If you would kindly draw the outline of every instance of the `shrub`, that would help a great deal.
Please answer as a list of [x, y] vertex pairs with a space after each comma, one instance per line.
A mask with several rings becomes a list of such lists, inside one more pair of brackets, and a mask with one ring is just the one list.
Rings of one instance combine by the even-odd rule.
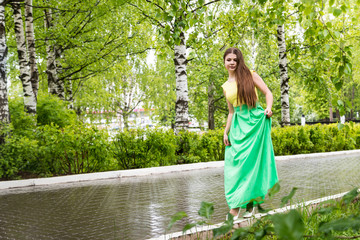
[[109, 153], [109, 148], [108, 135], [106, 131], [100, 130], [79, 123], [75, 125], [69, 125], [63, 128], [58, 128], [52, 124], [39, 127], [37, 133], [38, 144], [41, 149], [41, 159], [43, 159], [51, 172], [55, 174], [68, 174], [89, 172], [102, 171], [107, 170], [107, 166], [110, 164], [111, 156]]
[[114, 157], [117, 161], [120, 169], [129, 169], [145, 167], [163, 166], [168, 165], [175, 164], [175, 151], [176, 147], [175, 142], [175, 135], [171, 130], [167, 131], [159, 129], [151, 130], [145, 130], [137, 129], [135, 130], [131, 130], [118, 133], [113, 140], [113, 144], [112, 149]]
[[76, 113], [72, 110], [67, 108], [66, 102], [61, 100], [57, 97], [52, 95], [43, 95], [45, 96], [40, 96], [37, 105], [37, 121], [38, 125], [45, 125], [54, 124], [60, 127], [64, 127], [68, 125], [74, 124], [77, 118]]
[[9, 107], [11, 123], [11, 131], [16, 135], [27, 136], [31, 136], [36, 125], [35, 120], [35, 116], [25, 113], [23, 99], [21, 98], [16, 98], [14, 99], [10, 99], [9, 102]]

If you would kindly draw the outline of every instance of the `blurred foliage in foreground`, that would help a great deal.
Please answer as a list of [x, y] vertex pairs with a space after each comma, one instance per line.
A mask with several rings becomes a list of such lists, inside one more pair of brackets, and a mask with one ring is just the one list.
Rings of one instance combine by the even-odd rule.
[[[297, 240], [306, 238], [315, 239], [351, 239], [360, 238], [360, 202], [358, 197], [359, 193], [357, 187], [346, 194], [339, 200], [329, 200], [316, 205], [311, 205], [289, 210], [284, 213], [270, 214], [256, 220], [254, 224], [250, 226], [241, 228], [234, 228], [234, 223], [232, 215], [228, 214], [228, 219], [219, 228], [213, 229], [212, 234], [207, 231], [207, 239], [229, 239], [233, 240], [244, 239], [276, 239]], [[212, 203], [202, 202], [201, 207], [198, 213], [202, 219], [196, 222], [186, 224], [183, 229], [183, 233], [194, 227], [210, 225], [214, 207]], [[178, 221], [188, 216], [185, 212], [179, 212], [171, 217], [168, 230]], [[282, 206], [286, 205], [294, 195], [296, 188], [294, 188], [290, 194], [282, 198]], [[276, 184], [268, 193], [270, 200], [280, 189], [280, 185]], [[271, 209], [264, 209], [258, 204], [258, 211], [262, 213], [267, 213]]]

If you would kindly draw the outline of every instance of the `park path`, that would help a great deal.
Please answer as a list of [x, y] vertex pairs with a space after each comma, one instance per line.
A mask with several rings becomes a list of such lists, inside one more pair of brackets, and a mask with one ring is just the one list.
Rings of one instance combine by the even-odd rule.
[[[222, 222], [228, 210], [223, 191], [223, 167], [163, 174], [143, 177], [115, 179], [77, 183], [0, 190], [0, 239], [146, 239], [160, 236], [164, 234], [171, 215], [179, 211], [185, 211], [189, 216], [188, 221], [198, 219], [197, 214], [201, 201], [214, 202], [215, 211], [213, 216], [212, 223]], [[343, 192], [360, 186], [360, 153], [355, 155], [318, 157], [307, 159], [294, 159], [277, 161], [278, 172], [281, 186], [281, 190], [272, 202], [273, 206], [277, 207], [281, 197], [290, 192], [293, 186], [299, 188], [294, 198], [297, 201], [305, 201]], [[173, 226], [170, 232], [180, 231], [185, 222]]]

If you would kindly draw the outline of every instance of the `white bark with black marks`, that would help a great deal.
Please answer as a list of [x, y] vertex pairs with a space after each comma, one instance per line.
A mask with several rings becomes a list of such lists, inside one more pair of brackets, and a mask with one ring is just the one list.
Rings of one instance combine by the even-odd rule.
[[[65, 99], [64, 88], [63, 82], [59, 80], [58, 73], [58, 68], [57, 64], [59, 64], [59, 63], [56, 59], [56, 54], [58, 51], [54, 45], [49, 41], [48, 36], [45, 39], [46, 48], [47, 56], [47, 67], [46, 71], [48, 79], [48, 91], [49, 93], [57, 96], [61, 99], [63, 100]], [[45, 15], [44, 16], [44, 24], [46, 29], [48, 29], [52, 28], [53, 24], [52, 12], [51, 9], [44, 11]]]
[[61, 57], [62, 53], [59, 46], [57, 46], [53, 49], [55, 49], [55, 59], [56, 73], [58, 77], [57, 76], [57, 81], [55, 85], [56, 89], [57, 95], [61, 100], [65, 100], [65, 85], [64, 80], [59, 77], [61, 75], [63, 71], [62, 66], [60, 62]]
[[[5, 8], [3, 5], [4, 0], [0, 0], [0, 125], [5, 124], [5, 125], [9, 123], [10, 122], [10, 118], [8, 100], [7, 84], [6, 71], [7, 57], [8, 49], [6, 43], [5, 20]], [[0, 136], [0, 143], [3, 142], [3, 138], [4, 137]]]
[[27, 57], [26, 43], [25, 38], [25, 34], [24, 30], [20, 4], [18, 3], [11, 3], [13, 10], [14, 23], [15, 27], [15, 32], [17, 47], [18, 56], [20, 73], [19, 77], [22, 83], [23, 89], [23, 94], [25, 108], [26, 112], [32, 114], [36, 114], [36, 99], [33, 91], [32, 84], [30, 78], [30, 72], [29, 63]]
[[180, 35], [181, 41], [180, 45], [175, 45], [174, 50], [175, 54], [174, 61], [175, 65], [176, 83], [176, 101], [175, 110], [176, 114], [175, 121], [175, 133], [177, 133], [181, 130], [187, 130], [189, 125], [188, 106], [188, 100], [189, 102], [188, 94], [187, 73], [186, 69], [187, 65], [186, 52], [186, 48], [183, 31]]
[[290, 125], [290, 119], [289, 98], [289, 83], [288, 85], [289, 80], [287, 68], [286, 46], [285, 39], [284, 25], [279, 25], [277, 30], [277, 34], [279, 53], [279, 67], [281, 83], [281, 123], [283, 126], [286, 125]]
[[34, 30], [33, 21], [33, 17], [32, 0], [25, 0], [25, 22], [27, 47], [28, 51], [30, 70], [30, 78], [35, 98], [37, 101], [37, 96], [39, 84], [39, 75], [36, 60], [35, 41]]

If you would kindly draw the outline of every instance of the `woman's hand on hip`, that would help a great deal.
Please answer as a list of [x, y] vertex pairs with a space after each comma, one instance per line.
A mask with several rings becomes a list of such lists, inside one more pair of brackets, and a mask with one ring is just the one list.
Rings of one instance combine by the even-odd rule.
[[266, 108], [264, 112], [264, 115], [268, 116], [266, 117], [271, 117], [273, 114], [271, 110], [271, 108]]
[[231, 145], [229, 141], [228, 136], [227, 134], [224, 134], [223, 141], [226, 146], [230, 146]]

